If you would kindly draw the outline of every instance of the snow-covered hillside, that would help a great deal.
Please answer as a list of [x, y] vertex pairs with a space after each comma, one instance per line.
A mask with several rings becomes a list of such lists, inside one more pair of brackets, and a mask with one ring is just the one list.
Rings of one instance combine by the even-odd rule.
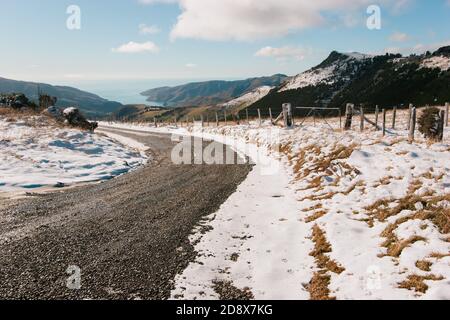
[[232, 107], [239, 107], [244, 108], [249, 106], [255, 102], [261, 99], [269, 93], [274, 87], [268, 86], [263, 86], [243, 95], [224, 104], [222, 106], [229, 108]]
[[65, 186], [76, 183], [105, 180], [129, 171], [133, 168], [146, 162], [146, 157], [143, 151], [145, 147], [136, 143], [131, 147], [101, 134], [94, 134], [64, 127], [59, 127], [42, 116], [32, 116], [15, 118], [0, 116], [0, 192], [21, 191], [31, 190], [41, 187]]
[[450, 59], [449, 57], [441, 56], [435, 56], [430, 58], [426, 59], [421, 63], [421, 67], [424, 68], [428, 68], [433, 69], [437, 68], [443, 70], [441, 71], [445, 71], [450, 70]]
[[279, 92], [314, 86], [321, 84], [331, 85], [339, 81], [346, 81], [350, 80], [351, 76], [355, 74], [364, 63], [364, 62], [373, 58], [373, 56], [357, 53], [347, 53], [343, 54], [335, 53], [335, 58], [325, 65], [314, 68], [300, 74], [288, 81], [280, 88]]

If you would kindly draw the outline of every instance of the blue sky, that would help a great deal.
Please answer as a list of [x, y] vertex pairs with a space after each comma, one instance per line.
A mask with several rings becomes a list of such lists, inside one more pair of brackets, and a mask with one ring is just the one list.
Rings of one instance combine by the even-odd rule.
[[[0, 76], [16, 79], [48, 82], [53, 84], [92, 81], [156, 79], [233, 79], [282, 73], [294, 75], [319, 63], [333, 50], [383, 54], [386, 50], [405, 53], [420, 52], [450, 43], [450, 0], [403, 0], [397, 1], [335, 0], [282, 0], [220, 0], [70, 0], [1, 0], [0, 36], [3, 45], [0, 54]], [[381, 9], [381, 30], [369, 30], [366, 25], [368, 4], [377, 4]], [[77, 5], [81, 10], [81, 30], [69, 30], [65, 25], [69, 16], [66, 12], [68, 5]]]

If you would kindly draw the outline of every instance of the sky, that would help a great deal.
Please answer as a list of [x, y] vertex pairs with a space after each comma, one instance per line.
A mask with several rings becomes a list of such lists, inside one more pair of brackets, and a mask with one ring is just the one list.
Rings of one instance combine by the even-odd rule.
[[425, 52], [450, 43], [450, 0], [314, 0], [77, 0], [1, 0], [0, 38], [2, 42], [0, 53], [0, 77], [57, 84], [70, 84], [86, 81], [98, 83], [118, 80], [131, 81], [165, 79], [174, 83], [179, 79], [236, 79], [281, 73], [295, 75], [321, 62], [331, 51], [372, 53], [399, 52], [405, 54]]

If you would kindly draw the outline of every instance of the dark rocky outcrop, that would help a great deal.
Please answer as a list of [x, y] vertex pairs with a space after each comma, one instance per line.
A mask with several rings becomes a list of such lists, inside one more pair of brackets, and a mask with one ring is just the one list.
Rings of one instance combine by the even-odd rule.
[[62, 110], [53, 106], [46, 109], [43, 113], [51, 117], [57, 121], [64, 124], [84, 130], [94, 131], [98, 126], [98, 122], [89, 122], [78, 109], [73, 107]]

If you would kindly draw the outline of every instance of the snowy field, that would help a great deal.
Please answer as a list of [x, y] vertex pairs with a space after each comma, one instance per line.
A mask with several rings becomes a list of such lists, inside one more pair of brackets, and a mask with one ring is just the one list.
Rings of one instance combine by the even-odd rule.
[[238, 189], [205, 224], [211, 231], [203, 234], [201, 225], [194, 233], [191, 240], [199, 254], [196, 261], [177, 277], [172, 297], [178, 299], [216, 299], [221, 297], [220, 284], [225, 284], [248, 296], [263, 299], [450, 299], [450, 174], [450, 131], [446, 128], [444, 143], [428, 143], [417, 132], [417, 140], [412, 144], [407, 143], [406, 112], [401, 110], [398, 115], [397, 130], [388, 130], [386, 137], [368, 126], [364, 132], [360, 132], [356, 118], [352, 132], [341, 132], [337, 118], [330, 120], [333, 129], [321, 122], [314, 127], [310, 121], [293, 130], [275, 130], [266, 122], [261, 128], [254, 123], [250, 125], [202, 128], [198, 125], [187, 128], [162, 127], [156, 129], [144, 124], [107, 124], [115, 127], [201, 136], [229, 144], [236, 150], [250, 155], [257, 164], [246, 180]]
[[81, 183], [105, 180], [127, 172], [133, 168], [146, 162], [145, 147], [134, 142], [129, 146], [131, 142], [123, 140], [119, 141], [101, 134], [94, 134], [64, 127], [58, 127], [45, 117], [41, 116], [8, 117], [0, 115], [0, 193], [32, 191], [44, 187], [67, 186], [76, 183]]

